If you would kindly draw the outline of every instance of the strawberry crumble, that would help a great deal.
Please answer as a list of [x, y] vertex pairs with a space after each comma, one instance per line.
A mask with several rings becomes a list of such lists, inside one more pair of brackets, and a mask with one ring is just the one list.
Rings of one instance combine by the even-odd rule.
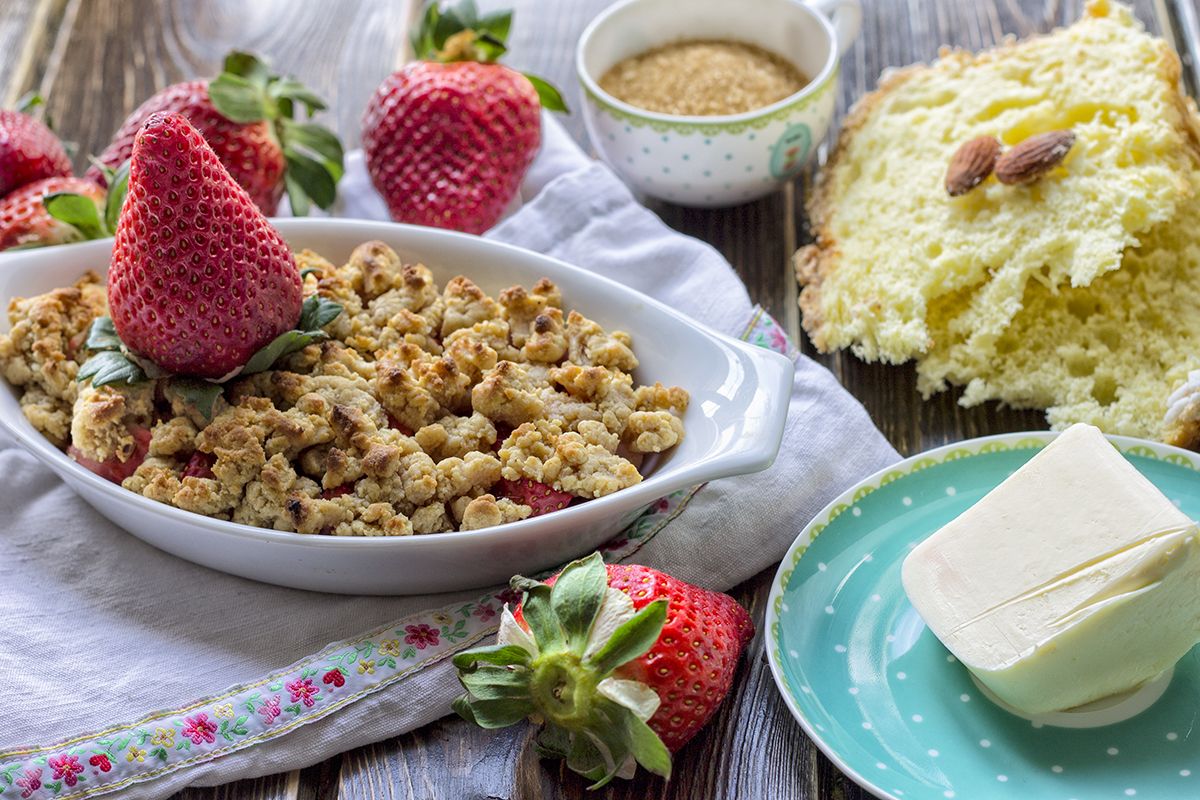
[[531, 288], [513, 287], [492, 298], [466, 277], [454, 277], [440, 290], [426, 266], [404, 263], [387, 244], [367, 241], [340, 267], [307, 250], [294, 255], [306, 299], [339, 304], [342, 312], [319, 328], [327, 337], [284, 355], [263, 371], [235, 376], [223, 384], [208, 408], [176, 381], [151, 374], [138, 382], [97, 385], [76, 379], [89, 355], [89, 329], [109, 311], [104, 283], [91, 273], [72, 286], [9, 304], [10, 332], [0, 336], [0, 373], [22, 391], [21, 406], [33, 426], [86, 467], [140, 495], [196, 513], [275, 530], [338, 535], [401, 535], [477, 529], [522, 519], [618, 491], [640, 482], [642, 456], [667, 450], [681, 441], [688, 393], [679, 387], [636, 386], [631, 372], [639, 365], [627, 333], [606, 330], [576, 311], [564, 310], [560, 289], [544, 278]]

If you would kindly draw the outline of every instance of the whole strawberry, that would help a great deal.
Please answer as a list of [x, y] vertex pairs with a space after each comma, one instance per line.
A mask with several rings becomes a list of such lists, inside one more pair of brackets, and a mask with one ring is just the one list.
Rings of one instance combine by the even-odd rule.
[[453, 659], [467, 692], [453, 703], [458, 714], [486, 728], [506, 727], [532, 715], [546, 722], [538, 742], [541, 754], [566, 758], [568, 767], [603, 786], [614, 777], [631, 777], [636, 764], [669, 778], [671, 755], [694, 737], [729, 691], [738, 660], [754, 633], [749, 614], [729, 596], [695, 587], [651, 568], [632, 565], [605, 565], [598, 553], [570, 564], [545, 583], [514, 577], [513, 587], [526, 592], [516, 615], [505, 606], [497, 644], [462, 652]]
[[105, 191], [91, 181], [72, 177], [51, 177], [29, 183], [0, 199], [0, 250], [59, 244], [108, 235], [100, 228], [89, 228], [87, 223], [65, 214], [60, 218], [51, 213], [55, 197], [68, 195], [78, 200], [62, 201], [64, 206], [76, 205], [93, 220], [99, 224], [100, 208], [105, 203]]
[[242, 367], [258, 350], [298, 324], [301, 314], [301, 280], [289, 247], [224, 167], [204, 138], [181, 114], [152, 114], [134, 139], [129, 169], [128, 192], [119, 214], [108, 281], [108, 299], [113, 324], [124, 346], [167, 372], [213, 379], [221, 378]]
[[26, 112], [42, 101], [36, 95], [24, 102], [19, 110], [0, 110], [0, 198], [27, 184], [48, 178], [71, 175], [71, 162], [60, 140], [46, 125]]
[[[226, 57], [223, 74], [212, 80], [196, 80], [171, 85], [152, 96], [130, 114], [97, 160], [99, 164], [113, 170], [130, 157], [136, 136], [152, 113], [172, 112], [181, 114], [200, 131], [227, 170], [246, 191], [264, 214], [274, 214], [286, 186], [293, 214], [307, 214], [310, 200], [322, 208], [329, 208], [335, 199], [336, 183], [343, 171], [343, 150], [335, 135], [319, 125], [295, 121], [296, 104], [305, 106], [309, 115], [326, 108], [323, 102], [295, 80], [269, 74], [267, 65], [251, 54], [235, 52]], [[93, 166], [86, 176], [104, 186], [106, 180], [101, 167]]]
[[441, 10], [435, 1], [428, 6], [412, 42], [418, 59], [384, 80], [369, 102], [363, 118], [362, 141], [369, 174], [396, 221], [481, 233], [495, 224], [518, 191], [521, 181], [540, 146], [540, 108], [567, 111], [559, 92], [540, 78], [521, 74], [495, 62], [506, 50], [504, 42], [511, 24], [511, 11], [478, 17], [471, 1]]

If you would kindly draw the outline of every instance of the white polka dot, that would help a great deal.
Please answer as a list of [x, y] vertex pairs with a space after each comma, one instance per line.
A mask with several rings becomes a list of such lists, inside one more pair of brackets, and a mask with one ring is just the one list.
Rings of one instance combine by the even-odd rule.
[[825, 729], [821, 725], [817, 724], [814, 724], [814, 728], [819, 732], [824, 732]]
[[959, 699], [964, 703], [969, 702], [971, 698], [969, 694], [964, 693], [962, 694], [961, 694]]
[[989, 739], [984, 739], [979, 742], [981, 747], [986, 749], [991, 747], [991, 743]]
[[1137, 793], [1135, 789], [1131, 788], [1127, 788], [1123, 793], [1127, 796], [1135, 796]]
[[853, 507], [851, 512], [853, 516], [858, 517], [862, 514], [861, 508], [857, 507]]
[[888, 643], [894, 643], [895, 639], [895, 636], [891, 634], [887, 634], [885, 638]]
[[819, 562], [817, 566], [819, 571], [823, 572], [827, 570], [827, 565], [823, 562]]
[[914, 714], [911, 718], [914, 723], [919, 723], [923, 722], [923, 716], [919, 714]]
[[824, 610], [827, 615], [832, 615], [836, 612], [832, 605], [827, 605]]
[[848, 691], [850, 695], [855, 696], [859, 695], [859, 689], [856, 687], [850, 687]]
[[799, 655], [797, 651], [793, 649], [792, 649], [790, 650], [789, 651], [789, 656], [794, 659], [795, 659], [799, 658]]
[[882, 598], [881, 599], [881, 595], [877, 594], [873, 594], [870, 599], [874, 602], [880, 602]]
[[781, 606], [781, 610], [787, 613], [790, 609], [787, 603], [782, 603]]
[[1003, 783], [1008, 781], [1008, 777], [1004, 774], [1000, 774], [996, 776], [996, 780]]
[[871, 730], [873, 726], [870, 722], [865, 722], [865, 720], [862, 724], [862, 728], [865, 730]]
[[882, 762], [876, 762], [876, 767], [881, 770], [886, 770], [886, 766], [887, 765]]
[[1179, 772], [1180, 776], [1184, 777], [1188, 777], [1191, 775], [1191, 771], [1187, 769], [1184, 769]]
[[896, 677], [899, 680], [904, 680], [907, 678], [907, 674], [905, 672], [901, 671], [902, 672], [897, 672]]
[[1178, 734], [1174, 732], [1168, 732], [1166, 735], [1166, 739], [1169, 741], [1174, 741], [1178, 739]]
[[945, 490], [946, 494], [950, 496], [956, 495], [956, 488], [952, 486], [948, 486]]
[[951, 790], [946, 790], [943, 794], [945, 798], [954, 798], [955, 796], [955, 792]]
[[913, 502], [911, 497], [906, 496], [902, 498], [902, 504], [906, 506], [911, 506]]
[[1117, 747], [1109, 747], [1106, 752], [1110, 756], [1114, 756], [1118, 755], [1119, 751]]
[[1180, 499], [1173, 499], [1172, 502], [1176, 507], [1181, 507], [1182, 504]]
[[1061, 774], [1063, 771], [1063, 767], [1059, 765], [1054, 765], [1051, 767], [1051, 771], [1057, 774]]
[[904, 792], [903, 791], [898, 789], [894, 789], [893, 792], [896, 796], [903, 796]]
[[949, 663], [953, 663], [957, 660], [956, 659], [954, 655], [950, 654], [946, 656], [946, 661]]
[[873, 555], [869, 553], [865, 555], [864, 556], [862, 560], [864, 563], [868, 563], [873, 561]]
[[835, 652], [840, 653], [845, 653], [847, 649], [844, 645], [839, 644], [835, 646]]
[[1035, 729], [1040, 729], [1044, 727], [1044, 723], [1037, 721], [1032, 721], [1031, 726]]
[[930, 749], [927, 751], [929, 756], [937, 758], [940, 754], [938, 750], [934, 749]]

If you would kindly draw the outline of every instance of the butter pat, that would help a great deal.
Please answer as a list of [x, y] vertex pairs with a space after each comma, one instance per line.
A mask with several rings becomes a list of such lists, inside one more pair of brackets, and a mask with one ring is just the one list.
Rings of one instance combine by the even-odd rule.
[[1110, 445], [1096, 427], [1077, 423], [968, 510], [917, 546], [903, 563], [902, 578], [906, 594], [931, 630], [967, 668], [1000, 699], [1030, 715], [1062, 710], [1134, 688], [1174, 665], [1200, 638], [1200, 530]]

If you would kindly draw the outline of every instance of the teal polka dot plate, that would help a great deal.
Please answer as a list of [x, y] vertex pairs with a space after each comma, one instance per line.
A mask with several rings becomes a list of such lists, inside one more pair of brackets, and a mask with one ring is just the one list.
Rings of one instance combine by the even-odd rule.
[[[1200, 699], [1200, 648], [1193, 649], [1137, 715], [1105, 725], [1103, 713], [1092, 714], [1092, 727], [1066, 727], [1065, 714], [1031, 721], [995, 706], [927, 628], [908, 601], [901, 584], [901, 563], [911, 548], [983, 497], [1055, 437], [1050, 433], [1020, 433], [964, 441], [909, 458], [870, 477], [841, 495], [807, 525], [782, 561], [767, 608], [768, 658], [776, 683], [792, 713], [827, 756], [862, 787], [887, 800], [1009, 800], [1017, 796], [1050, 800], [1174, 800], [1200, 797]], [[1200, 519], [1200, 454], [1137, 439], [1108, 437], [1120, 452], [1191, 517]]]

